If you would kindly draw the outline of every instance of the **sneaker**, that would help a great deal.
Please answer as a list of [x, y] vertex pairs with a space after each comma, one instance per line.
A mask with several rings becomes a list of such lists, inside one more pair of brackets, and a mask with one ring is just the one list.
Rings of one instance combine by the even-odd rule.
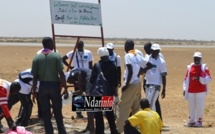
[[200, 121], [196, 122], [195, 121], [194, 127], [202, 127], [202, 122]]

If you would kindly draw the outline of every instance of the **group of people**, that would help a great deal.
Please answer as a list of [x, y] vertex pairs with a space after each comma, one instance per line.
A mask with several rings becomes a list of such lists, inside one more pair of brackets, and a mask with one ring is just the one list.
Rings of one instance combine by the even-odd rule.
[[[51, 108], [55, 117], [59, 134], [66, 134], [65, 126], [63, 122], [62, 107], [62, 97], [68, 98], [68, 88], [67, 84], [73, 84], [75, 90], [73, 94], [81, 95], [84, 93], [90, 95], [92, 87], [99, 72], [96, 64], [99, 64], [104, 76], [108, 82], [110, 87], [110, 95], [115, 97], [114, 102], [118, 107], [118, 116], [116, 119], [114, 111], [104, 111], [108, 121], [111, 133], [116, 134], [122, 133], [129, 134], [150, 133], [157, 134], [161, 133], [163, 124], [161, 110], [159, 102], [159, 98], [160, 92], [162, 100], [166, 95], [166, 83], [167, 69], [164, 57], [161, 53], [161, 48], [159, 44], [153, 44], [148, 42], [144, 45], [145, 57], [140, 50], [135, 49], [134, 41], [129, 39], [124, 43], [125, 57], [124, 55], [125, 68], [123, 78], [123, 85], [121, 82], [121, 57], [114, 52], [114, 43], [109, 43], [104, 47], [98, 48], [97, 53], [100, 58], [98, 62], [93, 64], [94, 59], [91, 51], [84, 49], [84, 41], [79, 41], [77, 45], [77, 50], [68, 52], [65, 56], [61, 57], [59, 53], [54, 52], [54, 43], [51, 37], [46, 37], [42, 39], [43, 49], [38, 53], [33, 60], [31, 69], [21, 72], [18, 79], [11, 83], [5, 80], [0, 80], [0, 97], [2, 96], [0, 103], [1, 107], [0, 114], [0, 120], [5, 116], [9, 127], [15, 130], [17, 125], [27, 126], [33, 105], [37, 99], [38, 109], [38, 116], [42, 118], [46, 134], [52, 134], [54, 133], [51, 121]], [[206, 65], [202, 63], [202, 54], [199, 52], [194, 52], [194, 62], [188, 68], [184, 82], [184, 90], [183, 94], [189, 103], [189, 120], [186, 126], [196, 126], [201, 127], [204, 108], [204, 104], [205, 96], [208, 91], [207, 84], [212, 80], [208, 69]], [[87, 116], [88, 120], [86, 128], [80, 133], [100, 134], [104, 134], [104, 128], [103, 111], [97, 112], [87, 112]], [[21, 104], [18, 120], [14, 122], [10, 115], [9, 109], [19, 100]], [[145, 99], [141, 95], [141, 82], [140, 75], [143, 75], [143, 87], [145, 94]], [[78, 118], [83, 118], [82, 112], [76, 112]], [[71, 69], [64, 74], [64, 65]], [[66, 62], [73, 57], [73, 64]], [[118, 90], [121, 86], [121, 97]], [[22, 80], [27, 78], [27, 82]], [[0, 125], [1, 129], [4, 126]]]

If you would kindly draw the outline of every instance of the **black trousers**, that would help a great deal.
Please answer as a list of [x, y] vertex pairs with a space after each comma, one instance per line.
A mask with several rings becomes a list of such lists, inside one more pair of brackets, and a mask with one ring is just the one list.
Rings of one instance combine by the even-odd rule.
[[[159, 96], [155, 103], [156, 111], [159, 115], [162, 121], [162, 116], [161, 109], [159, 101]], [[145, 93], [145, 89], [146, 81], [145, 78], [143, 82], [143, 88]]]
[[[103, 113], [101, 112], [95, 112], [94, 116], [95, 114], [96, 124], [96, 134], [104, 134], [104, 126]], [[108, 121], [109, 126], [110, 128], [111, 134], [118, 134], [118, 132], [116, 128], [115, 119], [113, 111], [106, 111], [105, 114]]]
[[62, 102], [60, 88], [60, 83], [58, 82], [45, 82], [41, 81], [40, 83], [39, 92], [39, 100], [41, 103], [42, 114], [42, 118], [44, 122], [44, 125], [46, 134], [52, 134], [54, 133], [52, 124], [51, 119], [51, 103], [52, 105], [54, 116], [56, 120], [58, 131], [59, 134], [66, 134], [66, 132], [63, 121], [62, 110]]
[[16, 122], [17, 124], [22, 126], [26, 126], [28, 125], [28, 121], [30, 118], [32, 111], [33, 104], [31, 98], [31, 94], [24, 94], [20, 93], [18, 94], [20, 99], [21, 105], [20, 110], [17, 121]]
[[131, 126], [130, 124], [126, 124], [124, 127], [124, 134], [141, 134], [136, 128]]

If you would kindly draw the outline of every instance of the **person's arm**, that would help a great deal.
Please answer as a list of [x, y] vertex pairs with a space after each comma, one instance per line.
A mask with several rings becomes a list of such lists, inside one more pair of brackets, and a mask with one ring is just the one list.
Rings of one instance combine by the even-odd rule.
[[127, 80], [124, 87], [122, 87], [122, 91], [125, 91], [128, 87], [130, 83], [130, 81], [132, 77], [133, 73], [132, 66], [131, 64], [126, 64], [126, 66], [128, 70], [128, 75]]
[[32, 100], [34, 104], [35, 102], [35, 101], [37, 97], [36, 88], [37, 90], [37, 83], [39, 79], [39, 76], [37, 75], [33, 75], [33, 82], [31, 91], [33, 96], [32, 95]]
[[70, 65], [69, 64], [67, 61], [68, 58], [67, 55], [66, 55], [62, 57], [62, 61], [64, 64], [65, 65], [71, 69], [72, 69], [75, 68]]
[[63, 94], [64, 95], [68, 96], [68, 92], [66, 82], [65, 75], [63, 71], [64, 70], [60, 70], [59, 72], [61, 84], [64, 89]]
[[0, 106], [2, 110], [3, 114], [6, 119], [8, 125], [12, 130], [16, 130], [16, 125], [11, 116], [7, 103], [8, 102], [7, 97], [7, 90], [5, 88], [1, 88], [0, 97]]
[[166, 74], [165, 72], [162, 76], [162, 81], [163, 87], [161, 95], [162, 99], [165, 98], [166, 94]]
[[139, 71], [138, 78], [139, 76], [140, 75], [141, 75], [147, 72], [147, 70], [151, 69], [153, 66], [150, 62], [147, 62], [146, 67], [144, 68], [141, 67]]
[[89, 69], [93, 70], [92, 69], [92, 68], [93, 64], [92, 66], [93, 62], [91, 60], [89, 63]]
[[121, 87], [121, 67], [119, 66], [117, 67], [117, 71], [118, 83], [118, 87]]
[[84, 83], [81, 73], [82, 72], [78, 72], [77, 74], [78, 84], [78, 89], [80, 89], [72, 93], [75, 95], [79, 95], [83, 93], [84, 89], [83, 88], [83, 84], [87, 84], [85, 83]]

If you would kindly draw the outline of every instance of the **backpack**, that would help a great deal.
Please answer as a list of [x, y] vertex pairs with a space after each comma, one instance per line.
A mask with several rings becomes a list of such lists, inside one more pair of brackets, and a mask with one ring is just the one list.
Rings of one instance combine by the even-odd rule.
[[33, 75], [29, 72], [25, 71], [20, 73], [19, 72], [19, 76], [18, 74], [20, 80], [24, 83], [27, 84], [31, 85], [28, 83], [33, 80]]
[[98, 69], [98, 74], [95, 82], [94, 83], [92, 87], [92, 88], [91, 92], [92, 91], [90, 95], [93, 96], [109, 96], [110, 94], [110, 92], [111, 90], [108, 82], [104, 76], [103, 72], [102, 72], [100, 67], [100, 63], [96, 63], [97, 71]]

